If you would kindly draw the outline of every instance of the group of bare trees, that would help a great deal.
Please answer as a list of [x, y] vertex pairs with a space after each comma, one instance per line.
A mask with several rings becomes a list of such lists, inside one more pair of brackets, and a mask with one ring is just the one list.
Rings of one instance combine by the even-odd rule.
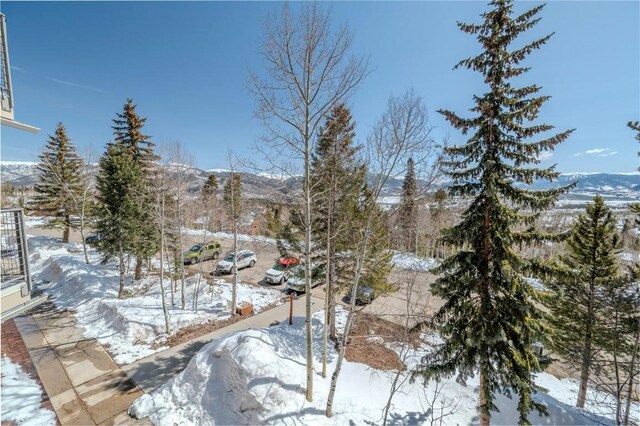
[[[303, 170], [300, 203], [303, 207], [302, 228], [304, 232], [304, 246], [302, 250], [305, 262], [307, 400], [312, 401], [314, 372], [312, 346], [311, 311], [311, 269], [313, 252], [314, 196], [316, 192], [310, 174], [312, 155], [322, 122], [334, 106], [347, 102], [370, 71], [368, 59], [350, 54], [352, 36], [344, 26], [333, 31], [330, 13], [316, 2], [301, 5], [294, 10], [285, 4], [279, 16], [270, 16], [265, 22], [265, 37], [262, 51], [267, 68], [263, 75], [252, 73], [252, 90], [258, 102], [257, 116], [262, 120], [266, 129], [265, 144], [270, 150], [261, 149], [268, 158], [281, 158], [283, 153], [294, 161], [288, 164], [278, 163], [271, 165], [292, 175], [291, 164]], [[327, 401], [326, 416], [333, 416], [333, 402], [354, 318], [358, 290], [377, 212], [376, 205], [382, 189], [390, 176], [403, 174], [410, 157], [421, 163], [432, 161], [436, 143], [431, 139], [425, 106], [420, 97], [411, 89], [402, 95], [391, 97], [383, 114], [376, 123], [365, 145], [362, 162], [370, 167], [369, 195], [359, 201], [372, 207], [364, 210], [366, 214], [354, 237], [356, 242], [352, 255], [355, 263], [350, 290], [350, 309], [342, 337], [336, 340], [338, 356]]]

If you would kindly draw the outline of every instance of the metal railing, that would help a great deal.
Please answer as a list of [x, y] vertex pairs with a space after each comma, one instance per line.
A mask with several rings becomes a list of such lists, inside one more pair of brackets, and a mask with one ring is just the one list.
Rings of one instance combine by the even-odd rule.
[[12, 285], [26, 283], [29, 292], [32, 289], [28, 260], [28, 254], [27, 243], [24, 225], [23, 209], [16, 208], [0, 210], [0, 282], [3, 289]]

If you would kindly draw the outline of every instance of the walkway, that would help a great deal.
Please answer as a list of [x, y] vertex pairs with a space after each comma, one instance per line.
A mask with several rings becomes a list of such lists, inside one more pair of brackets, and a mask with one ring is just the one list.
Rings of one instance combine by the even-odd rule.
[[73, 315], [66, 311], [59, 311], [49, 302], [31, 311], [31, 315], [24, 315], [14, 319], [45, 390], [62, 425], [73, 425], [150, 424], [133, 420], [126, 415], [129, 405], [143, 393], [115, 363], [101, 345], [94, 339], [83, 338], [84, 329], [76, 327]]
[[[255, 315], [189, 341], [137, 361], [122, 368], [127, 374], [144, 392], [148, 393], [156, 389], [176, 374], [184, 370], [194, 355], [204, 346], [212, 340], [230, 333], [247, 329], [267, 327], [276, 321], [281, 322], [288, 321], [289, 313], [289, 303], [277, 307]], [[294, 316], [305, 316], [305, 298], [302, 294], [294, 303]], [[314, 313], [324, 308], [324, 298], [312, 296], [312, 312]]]

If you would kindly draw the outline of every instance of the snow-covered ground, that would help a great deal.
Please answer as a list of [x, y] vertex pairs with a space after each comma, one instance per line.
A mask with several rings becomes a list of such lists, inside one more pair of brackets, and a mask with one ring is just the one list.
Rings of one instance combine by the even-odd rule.
[[2, 356], [1, 365], [1, 419], [2, 423], [9, 422], [24, 426], [36, 426], [55, 425], [56, 421], [55, 414], [50, 410], [41, 408], [42, 397], [43, 393], [41, 388], [38, 383], [27, 375], [19, 364], [14, 363], [11, 359], [6, 356]]
[[[167, 340], [161, 300], [160, 279], [154, 276], [146, 278], [135, 284], [128, 277], [126, 287], [128, 298], [118, 299], [119, 271], [116, 263], [100, 264], [100, 255], [90, 249], [90, 264], [85, 263], [80, 244], [63, 244], [51, 237], [30, 237], [28, 241], [31, 258], [32, 274], [36, 283], [45, 282], [39, 286], [58, 307], [74, 310], [78, 326], [86, 328], [85, 337], [98, 339], [101, 343], [107, 345], [117, 364], [127, 364], [163, 349], [151, 347], [161, 345]], [[172, 333], [188, 326], [230, 318], [231, 285], [223, 280], [217, 280], [211, 287], [203, 277], [194, 276], [185, 281], [185, 310], [181, 309], [181, 295], [179, 283], [175, 296], [175, 306], [170, 305], [170, 281], [166, 277], [164, 282]], [[273, 304], [281, 303], [281, 295], [279, 291], [239, 283], [238, 290], [238, 303], [251, 302], [256, 313]], [[192, 309], [197, 287], [198, 311]]]
[[[183, 232], [187, 235], [198, 236], [202, 236], [207, 239], [228, 239], [233, 240], [233, 234], [225, 232], [213, 232], [202, 230], [187, 228], [182, 228]], [[239, 241], [255, 243], [273, 244], [274, 246], [277, 242], [277, 240], [267, 237], [258, 235], [238, 234], [237, 237]]]
[[437, 266], [437, 261], [432, 258], [420, 258], [410, 253], [403, 253], [394, 251], [393, 253], [392, 262], [396, 268], [408, 270], [419, 271], [425, 272], [430, 270]]
[[[306, 381], [304, 318], [296, 318], [293, 326], [282, 324], [262, 329], [253, 329], [235, 333], [217, 339], [201, 349], [184, 370], [151, 394], [144, 395], [132, 404], [129, 413], [139, 418], [148, 417], [155, 425], [266, 424], [380, 424], [387, 399], [393, 373], [373, 369], [364, 364], [345, 361], [339, 381], [334, 402], [334, 416], [328, 420], [324, 413], [331, 373], [335, 367], [337, 354], [330, 348], [328, 371], [330, 376], [324, 379], [318, 373], [314, 377], [313, 402], [306, 402], [304, 388]], [[467, 381], [467, 386], [458, 383], [453, 379], [444, 382], [441, 394], [437, 397], [432, 411], [428, 401], [433, 401], [434, 383], [424, 387], [420, 381], [404, 384], [392, 402], [389, 419], [392, 424], [430, 424], [430, 412], [438, 414], [443, 406], [455, 407], [455, 412], [443, 419], [443, 424], [477, 424], [478, 377]], [[573, 407], [577, 385], [570, 380], [559, 380], [543, 372], [538, 377], [538, 383], [554, 388], [550, 394], [539, 392], [533, 397], [548, 407], [550, 417], [541, 417], [535, 413], [530, 414], [530, 421], [535, 424], [558, 424], [571, 425], [594, 424], [612, 424], [611, 420]], [[492, 424], [517, 424], [517, 400], [498, 395], [496, 402], [501, 411], [492, 415]], [[313, 320], [315, 370], [319, 372], [320, 364], [322, 325], [322, 312], [317, 312]], [[429, 348], [425, 347], [412, 354], [413, 363]], [[344, 310], [339, 316], [344, 319]]]
[[28, 216], [24, 215], [25, 228], [38, 227], [40, 227], [45, 225], [54, 219], [52, 217], [44, 216]]

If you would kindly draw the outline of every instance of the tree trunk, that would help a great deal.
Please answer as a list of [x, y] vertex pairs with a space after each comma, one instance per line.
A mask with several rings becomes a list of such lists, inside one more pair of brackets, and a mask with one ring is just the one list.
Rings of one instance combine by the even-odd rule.
[[580, 380], [578, 395], [576, 406], [580, 408], [584, 408], [592, 361], [592, 329], [594, 320], [593, 313], [593, 297], [595, 290], [595, 279], [593, 275], [590, 283], [589, 300], [587, 315], [585, 319], [586, 325], [586, 329], [583, 350]]
[[[201, 282], [203, 265], [204, 265], [204, 259], [201, 259], [198, 270], [198, 278], [196, 284], [194, 288], [193, 307], [194, 311], [197, 313], [198, 309], [199, 291]], [[205, 247], [207, 238], [208, 218], [208, 211], [207, 213], [207, 219], [203, 224], [203, 247]]]
[[80, 225], [79, 230], [81, 238], [83, 250], [85, 261], [88, 264], [90, 264], [88, 256], [87, 247], [85, 240], [84, 230], [85, 220], [86, 198], [86, 189], [82, 201], [80, 216]]
[[125, 270], [124, 257], [124, 253], [122, 245], [122, 242], [120, 242], [119, 247], [119, 290], [118, 297], [121, 298], [124, 296], [124, 284]]
[[162, 305], [165, 322], [165, 327], [167, 335], [171, 333], [169, 317], [166, 302], [164, 286], [164, 261], [165, 243], [164, 239], [165, 235], [164, 224], [165, 219], [164, 210], [164, 194], [162, 195], [161, 218], [160, 222], [161, 227], [160, 232], [161, 230], [160, 265], [160, 279], [161, 295]]
[[479, 384], [479, 402], [480, 426], [489, 426], [490, 422], [490, 411], [488, 405], [489, 398], [490, 394], [490, 389], [486, 382], [486, 372], [481, 365], [480, 371]]
[[237, 219], [234, 212], [233, 232], [234, 232], [233, 248], [234, 252], [233, 264], [232, 268], [233, 268], [232, 292], [231, 307], [231, 314], [236, 315], [237, 294], [237, 278], [238, 274], [237, 267], [237, 257], [238, 253], [237, 248]]
[[71, 228], [70, 221], [70, 216], [69, 214], [65, 214], [64, 218], [63, 239], [63, 243], [69, 243], [70, 233], [70, 226]]
[[179, 212], [179, 242], [180, 256], [181, 278], [181, 309], [184, 310], [185, 308], [185, 278], [184, 257], [183, 244], [182, 225], [182, 221], [181, 212]]
[[329, 300], [331, 296], [331, 284], [330, 277], [328, 272], [332, 263], [331, 261], [330, 248], [331, 240], [330, 236], [331, 224], [330, 213], [328, 216], [327, 233], [326, 254], [325, 277], [325, 290], [324, 313], [324, 318], [322, 342], [323, 351], [322, 356], [322, 377], [326, 379], [327, 373], [327, 346], [329, 322]]
[[623, 424], [628, 425], [630, 421], [629, 419], [630, 415], [631, 406], [631, 402], [633, 394], [634, 382], [634, 378], [636, 374], [635, 367], [637, 362], [637, 358], [640, 350], [640, 317], [638, 317], [638, 322], [636, 331], [635, 336], [635, 342], [630, 364], [629, 371], [629, 382], [625, 408], [624, 415]]
[[330, 309], [329, 328], [330, 326], [329, 335], [330, 339], [334, 342], [338, 341], [337, 340], [337, 336], [335, 319], [336, 315], [336, 307], [335, 292], [337, 288], [337, 275], [335, 262], [332, 262], [329, 269], [330, 277], [330, 288], [331, 286], [329, 305], [330, 305]]
[[305, 300], [306, 304], [305, 319], [306, 343], [306, 369], [307, 377], [306, 400], [311, 402], [313, 398], [313, 359], [312, 336], [311, 287], [311, 213], [310, 176], [310, 166], [309, 162], [310, 154], [310, 148], [309, 137], [307, 137], [305, 145], [305, 240]]
[[172, 306], [175, 306], [174, 294], [175, 290], [174, 284], [175, 278], [175, 266], [172, 270], [172, 266], [169, 257], [169, 251], [165, 250], [166, 261], [169, 269], [170, 283], [170, 302]]
[[354, 282], [352, 286], [350, 298], [350, 311], [348, 315], [343, 334], [339, 348], [336, 367], [332, 376], [329, 394], [327, 400], [326, 409], [325, 413], [327, 417], [332, 417], [333, 413], [333, 402], [337, 385], [337, 381], [340, 374], [343, 361], [349, 341], [349, 337], [355, 309], [357, 291], [362, 272], [368, 239], [368, 232], [371, 222], [371, 215], [367, 219], [367, 224], [364, 229], [365, 233], [363, 242], [358, 255]]
[[142, 277], [142, 271], [143, 259], [139, 256], [137, 256], [136, 259], [135, 269], [134, 278], [136, 280], [140, 280]]

